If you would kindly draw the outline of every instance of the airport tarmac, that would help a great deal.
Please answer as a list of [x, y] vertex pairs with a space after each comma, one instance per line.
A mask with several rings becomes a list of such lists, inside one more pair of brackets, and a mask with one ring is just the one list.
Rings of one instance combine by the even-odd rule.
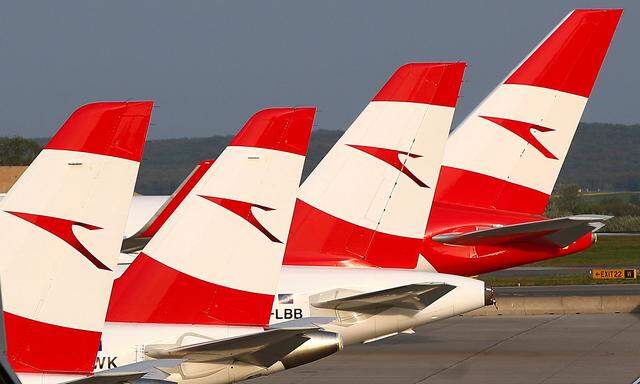
[[400, 335], [366, 345], [355, 346], [323, 360], [274, 375], [254, 380], [255, 384], [280, 383], [326, 384], [330, 383], [403, 384], [426, 383], [547, 383], [633, 383], [640, 375], [640, 317], [636, 314], [612, 314], [608, 315], [554, 315], [511, 317], [455, 317], [416, 329], [416, 335]]

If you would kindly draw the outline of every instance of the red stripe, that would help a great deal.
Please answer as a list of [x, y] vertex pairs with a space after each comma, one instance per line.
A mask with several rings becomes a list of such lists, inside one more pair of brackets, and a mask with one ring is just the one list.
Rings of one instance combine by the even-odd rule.
[[84, 152], [122, 158], [139, 162], [141, 159], [151, 113], [153, 102], [146, 101], [138, 102], [103, 102], [88, 104], [77, 109], [68, 119], [44, 149], [66, 150]]
[[273, 301], [273, 295], [248, 292], [222, 286], [195, 278], [163, 264], [141, 252], [120, 278], [115, 279], [106, 320], [110, 322], [221, 325], [234, 325], [263, 326], [268, 325]]
[[507, 84], [520, 84], [537, 86], [565, 92], [585, 97], [589, 96], [614, 34], [617, 25], [622, 14], [622, 9], [613, 9], [609, 10], [576, 10], [547, 38], [505, 82]]
[[153, 237], [160, 228], [173, 213], [186, 197], [189, 193], [200, 180], [216, 160], [207, 160], [200, 163], [185, 182], [177, 189], [175, 193], [161, 210], [157, 217], [154, 218], [150, 225], [134, 237], [139, 238], [148, 238]]
[[466, 170], [446, 166], [442, 166], [437, 185], [434, 198], [435, 202], [449, 203], [463, 205], [538, 215], [542, 215], [548, 203], [549, 195], [539, 191], [486, 175]]
[[[367, 265], [371, 264], [381, 267], [415, 268], [415, 259], [423, 239], [410, 238], [383, 233], [359, 226], [326, 213], [298, 199], [296, 204], [292, 223], [285, 253], [284, 264], [289, 265], [357, 265]], [[332, 260], [331, 264], [325, 261]], [[413, 259], [413, 265], [410, 264]]]
[[[373, 232], [333, 217], [298, 200], [284, 260], [287, 265], [358, 267], [415, 268], [420, 252], [438, 272], [472, 276], [579, 252], [591, 246], [591, 234], [585, 235], [569, 246], [563, 249], [530, 241], [496, 246], [464, 246], [443, 244], [430, 240], [433, 236], [442, 233], [457, 232], [461, 233], [505, 225], [543, 220], [543, 216], [525, 213], [495, 209], [482, 202], [482, 196], [475, 200], [466, 197], [463, 202], [473, 201], [477, 206], [438, 201], [433, 204], [424, 241], [418, 241], [415, 245], [405, 239], [383, 234], [380, 239], [385, 240], [378, 244], [378, 233], [374, 238], [371, 255], [363, 260], [362, 255], [368, 240], [374, 236]], [[484, 192], [482, 187], [491, 185], [484, 175], [475, 174], [478, 184], [462, 188], [469, 194]], [[448, 171], [460, 171], [449, 167]], [[491, 189], [488, 193], [499, 193]], [[534, 197], [527, 195], [524, 199]]]
[[391, 101], [420, 103], [452, 107], [456, 105], [466, 64], [462, 63], [410, 63], [399, 67], [373, 99], [373, 101]]
[[97, 332], [70, 328], [45, 323], [18, 316], [5, 311], [4, 315], [7, 345], [7, 356], [14, 370], [21, 373], [77, 373], [88, 374], [93, 371], [101, 334]]
[[242, 146], [263, 148], [277, 150], [297, 154], [302, 156], [306, 155], [315, 112], [315, 108], [274, 108], [262, 110], [256, 113], [246, 122], [244, 126], [232, 140], [229, 146]]

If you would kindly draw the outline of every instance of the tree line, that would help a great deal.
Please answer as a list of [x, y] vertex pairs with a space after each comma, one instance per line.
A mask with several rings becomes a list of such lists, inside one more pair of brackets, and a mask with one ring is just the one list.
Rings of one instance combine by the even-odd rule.
[[[559, 177], [556, 190], [564, 185], [576, 185], [582, 192], [605, 191], [640, 191], [640, 125], [630, 125], [595, 123], [581, 123], [576, 134]], [[215, 158], [221, 153], [231, 139], [231, 135], [218, 135], [204, 138], [182, 138], [149, 141], [146, 146], [136, 189], [140, 194], [170, 194], [197, 164], [201, 160]], [[0, 137], [0, 165], [27, 165], [35, 157], [46, 139], [27, 139], [19, 137]], [[307, 176], [344, 132], [328, 130], [315, 130], [312, 135], [310, 149], [305, 165], [303, 177]]]

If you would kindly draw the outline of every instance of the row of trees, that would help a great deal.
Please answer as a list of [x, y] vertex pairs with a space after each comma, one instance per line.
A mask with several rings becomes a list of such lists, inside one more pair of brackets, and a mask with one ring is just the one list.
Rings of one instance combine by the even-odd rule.
[[[613, 194], [597, 195], [590, 192], [602, 190], [640, 191], [640, 157], [633, 155], [640, 146], [640, 126], [597, 124], [581, 124], [560, 175], [556, 189], [546, 212], [549, 217], [556, 217], [584, 213], [612, 215], [617, 217], [608, 223], [607, 228], [618, 228], [624, 231], [640, 231], [640, 194]], [[200, 160], [216, 158], [230, 141], [231, 136], [214, 136], [207, 138], [191, 138], [158, 140], [147, 142], [136, 190], [143, 194], [171, 194]], [[28, 165], [38, 154], [45, 140], [35, 140], [18, 137], [0, 137], [0, 165]], [[303, 178], [310, 173], [344, 132], [340, 131], [315, 130], [312, 136], [310, 148], [305, 165]]]
[[545, 214], [550, 217], [559, 217], [580, 214], [589, 214], [610, 215], [615, 217], [607, 222], [605, 231], [610, 232], [640, 232], [640, 192], [634, 193], [584, 193], [578, 185], [574, 184], [562, 185], [558, 187], [551, 198]]
[[0, 166], [8, 166], [27, 165], [31, 163], [41, 150], [41, 146], [34, 140], [21, 137], [0, 137]]
[[[595, 123], [581, 123], [577, 131], [559, 177], [558, 184], [571, 185], [579, 185], [583, 191], [640, 191], [640, 158], [638, 150], [640, 146], [640, 125], [627, 125]], [[219, 135], [205, 138], [190, 138], [154, 140], [147, 143], [138, 184], [138, 192], [145, 194], [169, 194], [200, 160], [217, 157], [232, 137]], [[39, 151], [38, 141], [42, 145], [46, 140], [35, 141], [18, 137], [0, 138], [0, 165], [19, 165], [28, 164]], [[314, 130], [304, 170], [305, 176], [312, 170], [344, 132], [336, 130]]]

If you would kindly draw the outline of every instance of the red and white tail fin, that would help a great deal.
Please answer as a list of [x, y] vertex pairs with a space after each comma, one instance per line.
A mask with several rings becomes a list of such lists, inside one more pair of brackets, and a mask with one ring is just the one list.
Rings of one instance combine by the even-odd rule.
[[451, 134], [447, 144], [435, 199], [438, 202], [451, 203], [534, 214], [543, 214], [580, 119], [623, 10], [607, 10], [574, 10], [559, 25]]
[[380, 266], [405, 254], [417, 254], [426, 226], [446, 140], [448, 135], [465, 67], [465, 63], [414, 63], [402, 66], [397, 70], [305, 181], [299, 191], [285, 258], [285, 264], [318, 264], [322, 258], [322, 263], [342, 264], [360, 260]]
[[204, 160], [198, 164], [182, 183], [178, 187], [170, 197], [153, 216], [138, 232], [124, 240], [121, 248], [121, 252], [126, 253], [130, 253], [141, 250], [157, 232], [182, 202], [211, 166], [215, 160]]
[[276, 291], [286, 242], [315, 112], [315, 108], [273, 108], [256, 113], [235, 137], [121, 277], [115, 281], [107, 319], [111, 322], [138, 322], [183, 324], [267, 325]]
[[1, 245], [0, 272], [8, 346], [8, 358], [17, 372], [43, 372], [90, 373], [93, 369], [114, 275], [112, 270], [116, 264], [152, 109], [152, 102], [108, 102], [88, 104], [75, 111], [11, 189], [0, 205], [0, 241]]

